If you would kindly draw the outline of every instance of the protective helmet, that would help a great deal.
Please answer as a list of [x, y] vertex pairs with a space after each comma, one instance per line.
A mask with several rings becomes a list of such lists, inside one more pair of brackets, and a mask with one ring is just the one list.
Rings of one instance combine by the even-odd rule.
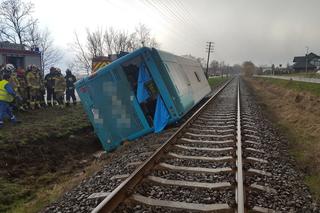
[[9, 74], [13, 73], [15, 71], [15, 67], [11, 64], [6, 64], [4, 67], [3, 72]]
[[14, 65], [10, 64], [6, 64], [5, 67], [5, 69], [10, 70], [13, 72], [15, 69]]
[[28, 65], [26, 68], [27, 71], [31, 71], [32, 69], [32, 65]]
[[32, 63], [31, 68], [33, 71], [39, 71], [39, 67], [37, 65], [33, 64]]

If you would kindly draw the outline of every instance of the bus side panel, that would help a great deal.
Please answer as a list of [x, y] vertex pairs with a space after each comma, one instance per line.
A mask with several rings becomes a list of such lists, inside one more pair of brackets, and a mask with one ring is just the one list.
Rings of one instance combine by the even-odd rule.
[[211, 89], [205, 76], [203, 70], [198, 62], [191, 59], [186, 58], [177, 56], [166, 52], [153, 49], [153, 51], [157, 54], [165, 68], [166, 72], [169, 76], [168, 81], [171, 81], [174, 86], [174, 90], [178, 93], [177, 103], [179, 100], [181, 107], [180, 111], [183, 115], [188, 111], [208, 94], [210, 93]]
[[194, 102], [194, 104], [196, 104], [211, 92], [211, 88], [209, 84], [202, 68], [200, 64], [196, 61], [191, 60], [181, 57], [177, 57], [178, 62], [182, 68], [182, 72], [186, 75], [189, 80], [190, 84], [190, 89], [192, 94], [192, 98]]
[[159, 73], [163, 79], [164, 82], [169, 91], [169, 93], [178, 113], [179, 117], [180, 117], [184, 114], [185, 108], [184, 104], [185, 105], [192, 105], [192, 100], [188, 100], [189, 98], [185, 96], [185, 103], [181, 103], [181, 96], [180, 92], [177, 88], [172, 77], [169, 73], [170, 72], [167, 62], [173, 61], [174, 63], [174, 57], [172, 57], [173, 55], [154, 49], [152, 51], [155, 62], [159, 68]]
[[143, 55], [146, 64], [156, 85], [163, 100], [169, 112], [170, 116], [170, 118], [169, 123], [179, 118], [179, 112], [174, 101], [175, 99], [173, 94], [172, 96], [172, 92], [174, 92], [174, 90], [172, 91], [163, 77], [162, 73], [161, 68], [157, 62], [156, 64], [156, 59], [152, 56], [152, 52], [148, 51]]
[[[82, 96], [86, 95], [81, 94], [81, 88], [78, 89], [81, 101], [85, 102], [90, 99], [91, 99], [92, 104], [85, 104], [86, 111], [88, 112], [90, 119], [101, 142], [106, 150], [109, 151], [114, 149], [119, 146], [122, 141], [132, 138], [132, 135], [137, 135], [140, 131], [145, 132], [148, 127], [143, 124], [147, 122], [140, 120], [144, 118], [143, 114], [134, 106], [137, 105], [135, 96], [131, 90], [126, 78], [120, 67], [109, 71], [104, 70], [104, 72], [99, 72], [97, 76], [87, 80], [85, 84], [89, 91], [85, 94], [90, 95], [90, 98]], [[107, 67], [102, 69], [109, 69]]]

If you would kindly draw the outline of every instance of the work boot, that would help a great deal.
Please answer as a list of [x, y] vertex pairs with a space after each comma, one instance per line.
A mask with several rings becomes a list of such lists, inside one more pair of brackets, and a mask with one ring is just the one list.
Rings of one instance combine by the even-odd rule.
[[20, 106], [19, 109], [21, 112], [27, 112], [27, 110], [22, 106]]
[[16, 119], [16, 117], [14, 116], [10, 119], [11, 121], [11, 123], [15, 125], [16, 124], [22, 123], [21, 122], [21, 121]]
[[35, 104], [33, 103], [30, 104], [30, 109], [33, 110], [35, 110]]
[[69, 101], [68, 103], [67, 101], [65, 105], [67, 106], [65, 107], [67, 107], [71, 106], [70, 105]]

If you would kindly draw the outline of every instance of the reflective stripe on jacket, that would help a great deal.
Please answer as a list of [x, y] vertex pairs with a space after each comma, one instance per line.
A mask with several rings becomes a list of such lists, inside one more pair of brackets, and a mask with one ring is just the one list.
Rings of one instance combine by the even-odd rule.
[[6, 80], [1, 80], [0, 83], [0, 101], [11, 102], [14, 100], [14, 97], [10, 94], [8, 92], [5, 88], [5, 87], [9, 82]]
[[62, 76], [57, 76], [55, 80], [55, 92], [64, 92], [66, 89], [66, 82], [64, 77]]
[[40, 89], [40, 80], [37, 75], [38, 74], [34, 73], [31, 71], [32, 72], [28, 72], [26, 76], [27, 83], [28, 87], [32, 88], [33, 89]]

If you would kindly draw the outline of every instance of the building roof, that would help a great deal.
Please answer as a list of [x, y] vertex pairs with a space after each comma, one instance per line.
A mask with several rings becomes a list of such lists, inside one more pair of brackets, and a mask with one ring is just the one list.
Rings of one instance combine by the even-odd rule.
[[[296, 62], [293, 66], [294, 69], [305, 69], [306, 67], [306, 62], [304, 61], [300, 62]], [[308, 69], [314, 69], [317, 67], [313, 65], [311, 65], [313, 64], [308, 63]]]
[[7, 41], [2, 41], [4, 42], [0, 42], [0, 54], [12, 55], [16, 56], [17, 55], [23, 56], [28, 55], [40, 55], [39, 49], [38, 48], [34, 48], [30, 50], [26, 50], [23, 45], [11, 43]]
[[[294, 56], [293, 62], [305, 62], [306, 60], [306, 56], [296, 56], [295, 58]], [[320, 59], [320, 56], [317, 55], [312, 52], [307, 55], [308, 61], [309, 61], [316, 58], [316, 59]]]
[[8, 41], [2, 41], [4, 42], [0, 42], [0, 48], [3, 49], [12, 49], [19, 50], [23, 50], [25, 49], [23, 45], [12, 43], [11, 43]]
[[27, 50], [16, 49], [12, 49], [0, 48], [0, 54], [15, 55], [22, 55], [20, 56], [29, 55], [40, 55], [40, 52], [33, 51]]

